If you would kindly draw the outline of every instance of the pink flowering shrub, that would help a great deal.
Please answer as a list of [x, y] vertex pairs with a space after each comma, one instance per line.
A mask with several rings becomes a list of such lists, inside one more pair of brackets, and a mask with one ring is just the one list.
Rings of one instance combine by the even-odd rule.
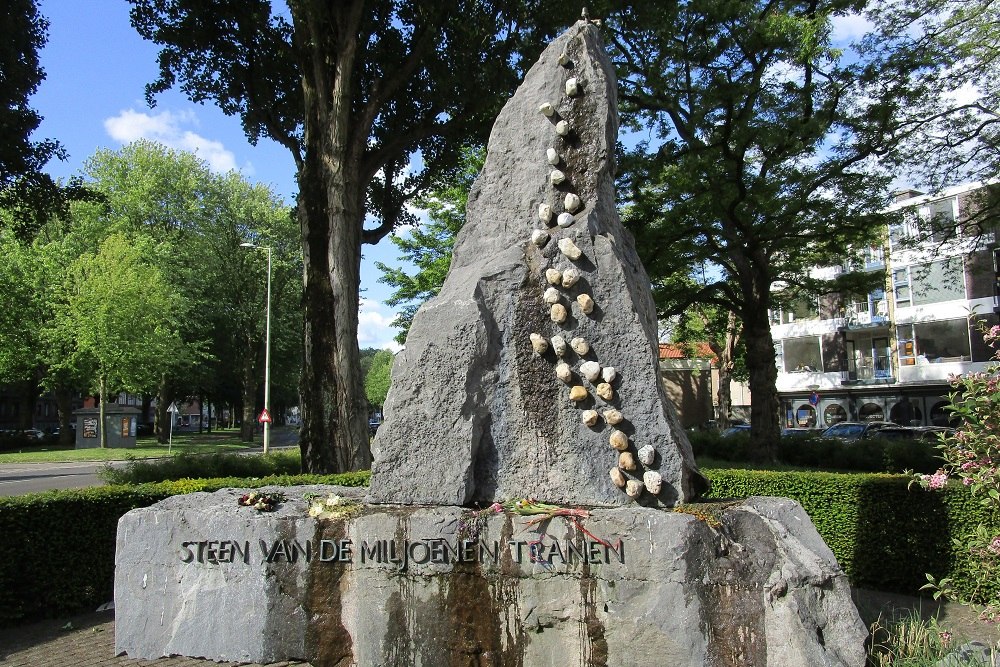
[[[942, 489], [951, 477], [960, 481], [986, 507], [1000, 511], [1000, 476], [996, 473], [1000, 462], [1000, 358], [1000, 352], [995, 352], [986, 371], [951, 377], [952, 392], [949, 396], [949, 410], [961, 423], [952, 437], [942, 437], [939, 447], [944, 464], [932, 475], [915, 475], [914, 482], [927, 489]], [[997, 581], [1000, 576], [1000, 537], [981, 524], [975, 531], [954, 541], [969, 555], [975, 580], [984, 584]], [[970, 605], [971, 600], [956, 593], [949, 579], [936, 580], [932, 575], [927, 575], [929, 583], [923, 588], [934, 590], [934, 597], [946, 596]], [[992, 595], [980, 608], [980, 619], [994, 623], [1000, 622], [1000, 596]], [[1000, 324], [989, 328], [980, 322], [979, 327], [987, 344], [996, 350], [1000, 347]]]

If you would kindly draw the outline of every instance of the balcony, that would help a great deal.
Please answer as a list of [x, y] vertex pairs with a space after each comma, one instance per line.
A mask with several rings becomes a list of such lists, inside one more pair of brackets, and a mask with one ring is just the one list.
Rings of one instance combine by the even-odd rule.
[[867, 384], [891, 384], [895, 382], [893, 375], [890, 356], [886, 355], [880, 355], [874, 357], [870, 357], [857, 364], [852, 364], [852, 370], [840, 372], [841, 385]]
[[890, 324], [888, 316], [875, 314], [868, 312], [859, 312], [850, 314], [846, 317], [838, 319], [844, 329], [851, 331], [866, 330], [884, 328], [888, 328]]

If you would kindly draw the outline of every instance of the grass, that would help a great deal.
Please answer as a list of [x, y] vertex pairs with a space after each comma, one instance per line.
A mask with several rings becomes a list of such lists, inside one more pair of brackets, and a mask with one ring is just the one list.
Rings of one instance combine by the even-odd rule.
[[[868, 654], [868, 662], [875, 667], [937, 667], [942, 659], [965, 642], [964, 638], [954, 635], [940, 627], [936, 619], [923, 620], [914, 612], [908, 616], [894, 622], [875, 621], [870, 627], [871, 637]], [[953, 663], [969, 667], [988, 667], [993, 662], [971, 659]]]
[[156, 458], [172, 456], [183, 453], [192, 454], [208, 454], [228, 451], [235, 452], [246, 449], [252, 445], [239, 440], [238, 431], [228, 429], [211, 433], [196, 433], [174, 434], [172, 446], [158, 443], [154, 438], [140, 439], [135, 448], [99, 448], [77, 449], [52, 446], [33, 448], [17, 452], [0, 452], [0, 464], [23, 463], [96, 462], [125, 459], [127, 454], [130, 458]]

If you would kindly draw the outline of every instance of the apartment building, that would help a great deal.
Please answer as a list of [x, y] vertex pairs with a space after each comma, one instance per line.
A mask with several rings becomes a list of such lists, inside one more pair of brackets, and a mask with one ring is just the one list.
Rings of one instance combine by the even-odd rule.
[[[785, 426], [824, 427], [842, 421], [887, 421], [916, 425], [945, 425], [950, 417], [945, 410], [950, 376], [984, 370], [991, 354], [974, 324], [977, 318], [994, 325], [997, 321], [999, 252], [994, 235], [977, 215], [981, 184], [955, 187], [932, 196], [914, 192], [899, 193], [892, 209], [901, 213], [901, 221], [887, 229], [881, 244], [864, 252], [863, 266], [818, 268], [817, 277], [830, 277], [849, 268], [877, 272], [884, 280], [883, 286], [866, 295], [830, 295], [770, 313], [778, 371], [777, 385]], [[957, 225], [963, 231], [949, 234]]]

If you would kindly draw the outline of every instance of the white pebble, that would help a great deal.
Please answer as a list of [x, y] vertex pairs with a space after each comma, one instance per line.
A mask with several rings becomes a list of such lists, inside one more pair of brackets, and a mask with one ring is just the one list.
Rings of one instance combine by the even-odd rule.
[[550, 182], [554, 185], [560, 184], [565, 181], [565, 174], [560, 170], [556, 169], [551, 171], [550, 176]]
[[562, 336], [553, 336], [550, 340], [553, 349], [558, 357], [564, 357], [567, 350], [567, 344], [565, 340]]
[[586, 379], [592, 383], [600, 378], [601, 370], [599, 363], [592, 361], [587, 361], [580, 365], [580, 372]]
[[564, 228], [571, 226], [574, 222], [574, 216], [570, 213], [564, 212], [560, 213], [557, 219], [557, 223], [559, 227]]
[[555, 304], [560, 302], [561, 296], [559, 291], [554, 287], [550, 287], [543, 293], [543, 299], [546, 304]]
[[569, 259], [575, 261], [580, 259], [582, 255], [582, 252], [572, 239], [567, 238], [559, 239], [558, 246], [561, 252]]
[[573, 97], [577, 96], [580, 92], [579, 84], [575, 77], [567, 80], [565, 84], [565, 91], [568, 96]]
[[653, 464], [655, 459], [655, 448], [651, 445], [646, 445], [638, 450], [638, 456], [639, 460], [643, 465], [648, 466]]
[[564, 120], [560, 120], [556, 125], [556, 132], [561, 136], [566, 136], [571, 132], [571, 128], [568, 122]]
[[558, 165], [560, 161], [560, 158], [555, 148], [549, 147], [546, 152], [547, 162], [552, 165]]
[[582, 203], [580, 197], [573, 193], [567, 193], [564, 199], [564, 208], [568, 211], [574, 213], [580, 208]]
[[562, 287], [569, 289], [578, 282], [581, 276], [580, 272], [575, 268], [571, 267], [562, 273], [561, 280]]
[[561, 284], [563, 277], [562, 272], [554, 268], [550, 268], [545, 270], [545, 277], [547, 282], [552, 285], [557, 285]]
[[643, 475], [643, 482], [647, 490], [653, 495], [658, 495], [662, 487], [662, 477], [659, 472], [650, 470], [645, 472]]
[[609, 384], [613, 382], [617, 376], [616, 368], [609, 366], [602, 369], [602, 376], [604, 381]]
[[544, 247], [550, 239], [550, 235], [546, 232], [542, 230], [533, 230], [532, 232], [531, 239], [532, 243], [539, 247]]
[[538, 216], [539, 220], [547, 224], [551, 224], [552, 216], [552, 209], [550, 205], [546, 203], [543, 203], [538, 205]]
[[539, 106], [540, 112], [547, 117], [550, 117], [554, 115], [555, 111], [554, 107], [549, 103], [544, 103]]

